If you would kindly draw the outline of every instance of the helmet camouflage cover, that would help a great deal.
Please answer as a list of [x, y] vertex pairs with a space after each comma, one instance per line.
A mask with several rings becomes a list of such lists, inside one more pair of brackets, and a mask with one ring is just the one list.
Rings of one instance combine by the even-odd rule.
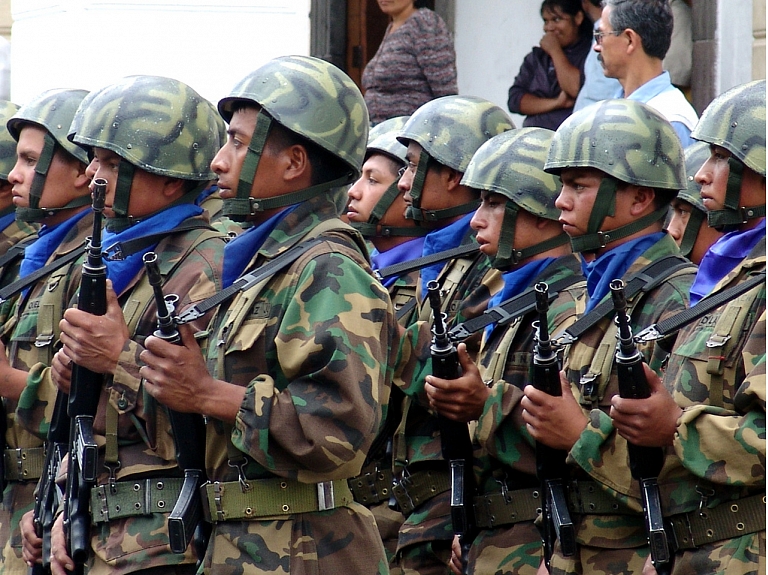
[[707, 212], [700, 194], [700, 187], [694, 179], [697, 172], [710, 156], [710, 152], [709, 145], [703, 142], [695, 142], [685, 149], [685, 161], [687, 177], [687, 187], [678, 193], [678, 198], [689, 203], [702, 212]]
[[473, 188], [497, 193], [504, 196], [529, 213], [552, 220], [559, 220], [560, 211], [553, 205], [560, 188], [559, 180], [550, 173], [544, 172], [543, 168], [554, 132], [543, 128], [522, 128], [497, 135], [482, 145], [472, 158], [462, 180], [462, 184]]
[[405, 165], [407, 148], [396, 137], [396, 136], [408, 120], [409, 116], [400, 116], [385, 120], [370, 130], [366, 154], [366, 158], [373, 153], [382, 153], [387, 155], [400, 164]]
[[762, 176], [766, 176], [766, 80], [759, 80], [737, 86], [716, 97], [705, 110], [691, 135], [694, 139], [720, 146], [726, 149], [748, 167]]
[[588, 167], [598, 169], [622, 182], [643, 186], [677, 191], [686, 188], [684, 161], [682, 145], [672, 126], [662, 115], [652, 108], [639, 102], [626, 99], [613, 99], [594, 104], [568, 117], [556, 131], [545, 166], [546, 171], [557, 174], [563, 169]]
[[479, 97], [454, 95], [437, 98], [423, 105], [412, 115], [397, 138], [407, 147], [409, 140], [419, 144], [431, 158], [444, 165], [464, 173], [472, 157], [479, 147], [492, 137], [515, 127], [510, 117], [498, 106]]
[[80, 104], [89, 92], [83, 90], [52, 89], [42, 92], [20, 108], [17, 112], [7, 123], [7, 128], [14, 140], [18, 141], [24, 123], [32, 123], [43, 127], [54, 138], [55, 142], [86, 165], [89, 161], [87, 154], [83, 149], [69, 141], [67, 137], [74, 116]]
[[137, 167], [154, 174], [188, 180], [204, 181], [216, 178], [210, 169], [210, 164], [220, 147], [220, 122], [212, 105], [189, 86], [177, 80], [156, 76], [129, 76], [91, 93], [83, 102], [71, 126], [70, 135], [74, 142], [84, 147], [97, 147], [110, 150]]
[[369, 119], [367, 107], [359, 89], [347, 75], [335, 66], [321, 59], [304, 56], [287, 56], [274, 59], [246, 76], [235, 86], [230, 95], [219, 101], [218, 110], [227, 122], [231, 121], [233, 107], [239, 101], [255, 103], [268, 112], [273, 119], [286, 128], [306, 138], [340, 159], [352, 170], [352, 179], [358, 177], [363, 160], [367, 143]]
[[[11, 135], [9, 130], [0, 130], [0, 179], [8, 180], [8, 176], [15, 164], [16, 158], [16, 141]], [[0, 121], [5, 125], [10, 118], [18, 111], [19, 106], [11, 102], [0, 100]]]

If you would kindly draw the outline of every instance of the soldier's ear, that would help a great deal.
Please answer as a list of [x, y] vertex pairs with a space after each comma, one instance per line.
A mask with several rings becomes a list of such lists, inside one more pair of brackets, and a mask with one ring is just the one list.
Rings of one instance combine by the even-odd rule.
[[311, 177], [311, 166], [307, 150], [302, 144], [294, 144], [283, 149], [281, 153], [281, 166], [283, 169], [283, 177], [285, 181], [294, 181], [299, 178], [306, 177]]

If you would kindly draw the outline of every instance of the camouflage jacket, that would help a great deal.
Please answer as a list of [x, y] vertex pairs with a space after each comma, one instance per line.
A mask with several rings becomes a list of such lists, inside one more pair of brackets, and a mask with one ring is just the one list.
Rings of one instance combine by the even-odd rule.
[[[277, 225], [250, 262], [248, 269], [255, 269], [305, 240], [316, 236], [323, 239], [283, 270], [235, 296], [226, 309], [222, 307], [213, 323], [208, 351], [209, 371], [217, 378], [245, 387], [245, 397], [233, 427], [215, 419], [208, 424], [207, 467], [211, 481], [238, 481], [238, 468], [227, 463], [233, 457], [246, 459], [245, 476], [250, 479], [281, 477], [308, 483], [349, 478], [359, 474], [368, 451], [382, 424], [382, 406], [388, 401], [398, 334], [394, 311], [387, 292], [373, 277], [361, 235], [336, 218], [337, 208], [329, 198], [320, 196], [300, 204]], [[259, 564], [258, 570], [267, 570], [264, 554], [290, 555], [291, 572], [295, 553], [312, 548], [320, 572], [334, 572], [345, 567], [356, 572], [377, 572], [387, 568], [379, 534], [369, 510], [355, 503], [329, 510], [267, 518], [259, 521], [226, 521], [215, 525], [204, 568], [217, 568], [220, 561], [236, 561], [239, 567]], [[297, 562], [311, 560], [302, 556]]]
[[[142, 364], [139, 359], [144, 340], [156, 330], [156, 308], [151, 290], [143, 268], [119, 296], [131, 338], [120, 355], [114, 376], [106, 377], [94, 423], [94, 433], [100, 446], [105, 444], [107, 408], [117, 411], [118, 460], [120, 465], [114, 477], [118, 482], [135, 480], [144, 477], [183, 477], [175, 460], [175, 447], [166, 409], [145, 392], [138, 372]], [[171, 554], [167, 545], [167, 513], [154, 513], [112, 520], [92, 526], [91, 543], [95, 556], [89, 562], [89, 573], [129, 573], [148, 568], [195, 562], [196, 558], [190, 548], [184, 555]], [[179, 310], [216, 294], [221, 288], [221, 266], [225, 242], [220, 232], [196, 229], [164, 237], [154, 249], [158, 256], [158, 265], [164, 279], [163, 292], [180, 295]], [[57, 390], [50, 377], [50, 369], [42, 363], [33, 365], [17, 411], [20, 423], [37, 435], [44, 436], [47, 432]], [[109, 482], [110, 476], [104, 461], [104, 448], [100, 449], [97, 483], [102, 486]], [[199, 330], [204, 330], [210, 317], [204, 317], [192, 324]], [[153, 533], [152, 537], [137, 537], [141, 533]]]
[[[481, 347], [478, 362], [483, 380], [493, 380], [491, 392], [475, 431], [475, 439], [481, 450], [476, 453], [477, 480], [480, 492], [496, 492], [500, 491], [498, 481], [505, 480], [510, 490], [536, 486], [538, 482], [536, 478], [534, 442], [526, 430], [519, 403], [523, 395], [522, 390], [530, 381], [535, 333], [531, 324], [538, 318], [533, 311], [503, 327], [495, 329]], [[561, 292], [550, 305], [548, 316], [551, 337], [568, 327], [583, 313], [586, 303], [586, 292], [579, 261], [575, 256], [570, 255], [556, 259], [531, 283], [546, 282], [550, 284], [572, 276], [576, 281], [573, 286]]]
[[[663, 378], [665, 385], [683, 411], [672, 448], [667, 450], [667, 459], [659, 478], [664, 516], [697, 510], [705, 493], [704, 506], [713, 507], [720, 503], [765, 491], [765, 287], [764, 283], [683, 328], [679, 333]], [[608, 436], [603, 444], [595, 442], [591, 457], [595, 470], [593, 475], [613, 490], [639, 498], [636, 483], [623, 484], [612, 474], [613, 462], [626, 457], [626, 442], [616, 435]], [[743, 282], [766, 268], [765, 239], [754, 248], [751, 254], [716, 285], [712, 295]]]
[[[592, 458], [600, 445], [616, 435], [609, 413], [611, 398], [618, 393], [618, 382], [613, 359], [616, 346], [616, 325], [610, 315], [599, 322], [568, 349], [564, 367], [575, 397], [587, 411], [589, 422], [569, 454], [568, 462], [573, 465], [573, 479], [586, 479], [590, 476], [599, 480], [606, 474], [611, 477], [611, 484], [633, 485], [633, 494], [639, 494], [637, 482], [632, 480], [626, 457], [608, 470]], [[577, 542], [599, 547], [624, 548], [645, 546], [646, 538], [640, 507], [627, 496], [618, 497], [626, 514], [608, 516], [588, 515], [580, 516], [577, 531]], [[643, 295], [627, 301], [632, 333], [686, 309], [689, 301], [689, 289], [695, 274], [695, 268], [692, 263], [690, 268], [676, 273]], [[624, 280], [648, 264], [666, 256], [680, 254], [671, 236], [665, 235], [634, 262], [624, 275]], [[668, 339], [659, 342], [637, 345], [646, 362], [659, 373], [673, 342]], [[595, 375], [596, 405], [582, 393], [581, 377], [588, 374]], [[609, 487], [597, 484], [608, 492]]]
[[[34, 242], [39, 225], [27, 223], [19, 220], [15, 220], [0, 233], [0, 257], [4, 256], [10, 248], [28, 239]], [[7, 263], [0, 271], [0, 288], [4, 287], [17, 279], [20, 266], [23, 257], [20, 253], [18, 258]], [[13, 324], [7, 323], [14, 309], [17, 295], [0, 304], [0, 326], [11, 328]], [[6, 340], [8, 334], [0, 327], [0, 338]]]

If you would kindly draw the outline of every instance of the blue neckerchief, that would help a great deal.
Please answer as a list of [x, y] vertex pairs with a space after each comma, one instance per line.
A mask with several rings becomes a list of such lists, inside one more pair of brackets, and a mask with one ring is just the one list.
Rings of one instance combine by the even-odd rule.
[[666, 232], [656, 232], [622, 244], [603, 254], [590, 263], [582, 262], [582, 268], [587, 279], [587, 290], [589, 297], [585, 312], [591, 311], [609, 292], [609, 285], [612, 280], [622, 278], [634, 261], [654, 244], [663, 238]]
[[[184, 221], [190, 218], [201, 214], [203, 209], [193, 204], [181, 204], [164, 210], [139, 222], [119, 233], [110, 232], [105, 228], [102, 234], [102, 244], [107, 251], [118, 242], [125, 242], [142, 236], [171, 230]], [[143, 255], [155, 248], [158, 242], [138, 252], [128, 255], [122, 260], [105, 260], [108, 277], [112, 282], [114, 291], [120, 296], [123, 291], [144, 266], [143, 261]]]
[[274, 215], [264, 222], [248, 229], [232, 240], [225, 246], [224, 253], [222, 280], [224, 288], [231, 286], [245, 271], [246, 267], [274, 229], [282, 220], [286, 216], [296, 208], [298, 204], [286, 209]]
[[[424, 237], [417, 237], [392, 248], [384, 252], [380, 252], [374, 249], [371, 255], [372, 269], [379, 270], [389, 266], [416, 259], [423, 251]], [[383, 287], [390, 288], [399, 278], [399, 276], [391, 276], [382, 280]]]
[[211, 195], [218, 190], [217, 184], [212, 184], [201, 191], [201, 192], [197, 197], [194, 202], [197, 206], [201, 204]]
[[752, 250], [766, 234], [766, 222], [764, 217], [756, 227], [745, 231], [736, 231], [725, 234], [710, 247], [703, 257], [693, 283], [690, 289], [690, 306], [694, 305], [713, 290], [716, 284], [735, 268]]
[[[76, 214], [67, 220], [53, 227], [43, 225], [38, 232], [38, 239], [25, 249], [24, 257], [21, 263], [18, 277], [22, 278], [36, 271], [44, 266], [53, 253], [79, 221], [88, 214], [93, 213], [89, 208]], [[22, 292], [25, 296], [29, 288], [28, 288]]]
[[16, 218], [15, 211], [10, 211], [12, 212], [6, 215], [7, 216], [0, 217], [0, 230], [3, 230], [9, 226], [14, 222]]
[[[488, 303], [487, 308], [489, 309], [508, 299], [516, 296], [522, 293], [556, 258], [551, 257], [532, 261], [520, 267], [502, 274], [504, 286], [501, 290], [492, 296]], [[496, 326], [495, 322], [485, 327], [485, 339], [488, 339]]]
[[[443, 228], [431, 232], [425, 236], [424, 240], [422, 256], [428, 256], [439, 252], [458, 247], [466, 236], [470, 228], [469, 224], [474, 212], [464, 216], [455, 222]], [[423, 301], [426, 298], [428, 282], [436, 279], [445, 265], [445, 262], [439, 262], [421, 269], [421, 297]]]

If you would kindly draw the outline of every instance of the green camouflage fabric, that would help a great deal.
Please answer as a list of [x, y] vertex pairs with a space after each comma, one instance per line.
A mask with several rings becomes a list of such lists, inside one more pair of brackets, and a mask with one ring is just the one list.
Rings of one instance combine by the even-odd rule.
[[75, 143], [86, 148], [98, 147], [110, 150], [145, 171], [162, 176], [201, 181], [216, 179], [210, 168], [210, 163], [220, 147], [220, 121], [211, 104], [191, 88], [180, 81], [157, 76], [130, 76], [90, 93], [83, 101], [68, 131]]
[[[505, 326], [495, 328], [483, 342], [478, 358], [478, 364], [483, 380], [494, 380], [491, 394], [475, 429], [475, 473], [480, 495], [502, 492], [502, 484], [507, 491], [530, 488], [538, 489], [540, 484], [536, 477], [536, 467], [534, 442], [526, 430], [520, 405], [524, 387], [532, 382], [530, 376], [534, 345], [534, 331], [531, 323], [537, 319], [537, 313], [529, 313]], [[481, 530], [472, 544], [468, 558], [469, 573], [510, 573], [535, 575], [542, 559], [541, 535], [532, 520]], [[586, 303], [585, 283], [581, 274], [580, 262], [574, 255], [554, 259], [529, 285], [544, 281], [550, 284], [569, 277], [580, 280], [559, 295], [550, 305], [548, 316], [549, 334], [555, 334], [569, 327], [584, 310]]]
[[[128, 325], [135, 327], [130, 333], [131, 339], [121, 354], [115, 375], [106, 378], [95, 420], [94, 433], [100, 446], [104, 445], [107, 402], [118, 412], [118, 455], [120, 467], [116, 475], [117, 482], [140, 480], [149, 477], [184, 477], [175, 460], [175, 447], [167, 411], [145, 392], [138, 372], [142, 364], [139, 359], [144, 340], [157, 329], [155, 303], [142, 267], [140, 272], [122, 293], [118, 295]], [[87, 571], [91, 574], [127, 574], [151, 568], [196, 563], [196, 556], [190, 547], [184, 555], [170, 553], [167, 530], [167, 513], [153, 513], [145, 515], [123, 518], [92, 526], [91, 537], [92, 554], [89, 559]], [[179, 310], [220, 292], [224, 242], [221, 233], [206, 230], [193, 230], [167, 236], [154, 248], [164, 280], [163, 293], [180, 295]], [[56, 394], [47, 363], [30, 363], [30, 372], [26, 387], [19, 400], [17, 418], [24, 428], [40, 438], [47, 434]], [[109, 474], [103, 464], [104, 452], [101, 448], [97, 484], [108, 484]], [[203, 317], [194, 323], [196, 330], [204, 330], [210, 317]]]
[[[60, 309], [65, 309], [79, 286], [81, 267], [81, 259], [74, 263], [63, 267], [47, 278], [41, 280], [30, 288], [26, 297], [16, 300], [10, 318], [4, 327], [4, 332], [11, 335], [4, 340], [11, 366], [29, 372], [37, 363], [42, 368], [49, 364], [58, 343], [58, 318], [51, 318], [50, 330], [52, 338], [48, 345], [41, 341], [41, 347], [35, 347], [38, 331], [38, 310], [53, 298], [50, 286], [61, 284], [61, 292], [56, 292], [55, 296], [60, 298]], [[10, 481], [3, 494], [3, 504], [0, 508], [0, 535], [7, 544], [3, 551], [2, 572], [6, 574], [26, 575], [28, 568], [21, 555], [21, 534], [18, 526], [21, 516], [33, 507], [37, 478], [26, 481]], [[11, 449], [22, 448], [42, 448], [44, 435], [32, 433], [23, 428], [16, 411], [18, 402], [3, 397], [7, 428], [4, 445]], [[85, 238], [93, 231], [93, 216], [90, 212], [80, 220], [51, 255], [49, 262], [64, 256], [75, 250], [83, 250]], [[38, 373], [33, 370], [29, 377], [33, 380]]]
[[73, 156], [85, 164], [89, 163], [87, 152], [70, 141], [67, 137], [72, 120], [79, 105], [88, 93], [84, 90], [69, 90], [55, 89], [45, 91], [38, 95], [21, 107], [11, 119], [7, 121], [7, 128], [14, 140], [18, 141], [21, 130], [25, 123], [37, 124], [45, 128], [56, 141], [60, 145]]
[[[236, 295], [227, 308], [222, 308], [212, 324], [207, 356], [209, 369], [214, 376], [245, 388], [245, 398], [233, 428], [213, 419], [208, 426], [207, 469], [211, 481], [238, 481], [238, 469], [228, 464], [228, 449], [245, 458], [244, 476], [253, 479], [280, 477], [307, 483], [350, 478], [360, 473], [367, 452], [382, 424], [383, 406], [388, 402], [398, 335], [393, 309], [386, 290], [373, 278], [361, 236], [336, 218], [336, 205], [329, 197], [317, 196], [298, 205], [272, 231], [247, 268], [254, 269], [303, 240], [319, 234], [325, 240], [264, 282]], [[387, 560], [372, 513], [355, 502], [335, 509], [247, 521], [216, 522], [203, 566], [203, 573], [216, 575], [249, 572], [290, 573], [387, 573]]]
[[723, 147], [747, 166], [762, 176], [766, 177], [766, 142], [765, 137], [766, 115], [766, 80], [758, 80], [734, 87], [717, 97], [705, 110], [691, 135], [694, 139]]
[[407, 147], [397, 140], [396, 135], [403, 127], [410, 116], [398, 116], [386, 120], [377, 125], [370, 130], [366, 154], [366, 159], [373, 153], [382, 153], [391, 157], [401, 164], [405, 166]]
[[558, 220], [561, 211], [554, 207], [554, 200], [559, 192], [560, 186], [559, 179], [543, 170], [543, 162], [546, 158], [554, 132], [543, 128], [522, 128], [497, 135], [486, 142], [475, 153], [468, 166], [461, 183], [466, 186], [481, 190], [497, 193], [504, 196], [529, 213], [552, 220]]
[[686, 181], [682, 146], [673, 128], [666, 119], [651, 107], [636, 101], [625, 99], [603, 101], [573, 114], [563, 122], [555, 134], [544, 169], [556, 175], [564, 168], [590, 167], [598, 169], [623, 182], [660, 189], [679, 190], [686, 188]]
[[702, 142], [695, 142], [685, 149], [685, 164], [687, 176], [687, 187], [679, 191], [677, 196], [679, 199], [687, 202], [700, 211], [707, 212], [700, 194], [700, 185], [696, 183], [694, 178], [697, 172], [705, 162], [709, 159], [710, 153], [709, 145]]
[[[16, 157], [16, 141], [7, 130], [0, 128], [0, 180], [8, 180], [8, 175], [15, 165]], [[0, 100], [0, 124], [5, 125], [10, 118], [19, 110], [19, 106], [9, 101]]]
[[228, 123], [231, 119], [233, 105], [242, 100], [258, 103], [276, 121], [290, 130], [308, 139], [342, 160], [353, 172], [350, 182], [359, 177], [368, 137], [369, 116], [363, 97], [359, 89], [350, 78], [335, 66], [321, 59], [305, 56], [284, 56], [272, 60], [246, 76], [234, 87], [230, 95], [219, 101], [218, 110]]
[[437, 98], [421, 106], [409, 119], [397, 137], [406, 147], [411, 140], [418, 143], [427, 154], [439, 163], [464, 173], [473, 155], [484, 142], [496, 135], [514, 128], [514, 124], [506, 112], [491, 102], [474, 96], [462, 96], [454, 95]]
[[[723, 504], [731, 505], [748, 496], [765, 493], [765, 288], [763, 284], [683, 328], [679, 333], [663, 378], [664, 383], [683, 412], [672, 449], [668, 450], [665, 465], [658, 479], [665, 518], [680, 513], [698, 512], [700, 506], [711, 509]], [[672, 574], [689, 574], [762, 573], [766, 568], [765, 530], [730, 539], [708, 542], [695, 549], [678, 551]], [[610, 490], [632, 498], [634, 507], [639, 505], [637, 487], [616, 474], [617, 460], [626, 459], [626, 442], [613, 436], [606, 436], [605, 441], [585, 445], [584, 459], [590, 459], [594, 468], [592, 475]], [[748, 280], [752, 276], [766, 269], [765, 239], [713, 289], [712, 295]], [[715, 344], [726, 336], [732, 335], [720, 348]]]
[[[577, 528], [578, 551], [574, 557], [564, 558], [557, 548], [552, 561], [552, 573], [597, 573], [640, 572], [648, 550], [640, 504], [638, 483], [631, 478], [626, 456], [617, 458], [609, 468], [594, 456], [605, 442], [616, 437], [609, 412], [611, 398], [618, 393], [618, 383], [613, 359], [616, 343], [616, 326], [610, 315], [599, 322], [567, 349], [564, 367], [574, 395], [585, 409], [590, 421], [569, 453], [568, 461], [573, 467], [571, 480], [596, 479], [595, 485], [615, 497], [619, 509], [615, 515], [572, 515]], [[688, 307], [690, 287], [696, 268], [691, 264], [690, 268], [677, 272], [640, 297], [627, 301], [631, 328], [634, 334], [644, 327], [661, 321]], [[668, 255], [679, 255], [679, 250], [670, 236], [665, 235], [631, 264], [623, 278], [627, 278], [643, 267]], [[637, 345], [647, 364], [658, 373], [673, 342], [668, 340]], [[594, 404], [584, 394], [579, 380], [588, 373], [594, 373], [597, 399]], [[621, 492], [611, 492], [609, 486], [631, 486]], [[596, 361], [600, 357], [605, 357], [605, 361]]]

